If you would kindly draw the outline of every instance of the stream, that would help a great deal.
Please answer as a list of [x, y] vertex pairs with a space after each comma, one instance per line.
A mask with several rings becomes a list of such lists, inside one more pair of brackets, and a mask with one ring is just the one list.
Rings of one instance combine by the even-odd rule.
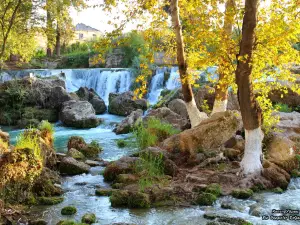
[[[64, 191], [64, 196], [65, 200], [60, 204], [52, 206], [35, 206], [31, 208], [31, 212], [39, 218], [45, 219], [50, 225], [54, 225], [61, 220], [71, 219], [79, 222], [81, 218], [86, 212], [95, 213], [97, 217], [97, 225], [119, 223], [143, 224], [156, 225], [205, 225], [209, 220], [204, 219], [203, 214], [207, 212], [212, 212], [223, 216], [238, 217], [243, 218], [257, 225], [289, 225], [300, 224], [300, 220], [283, 220], [279, 221], [273, 220], [262, 220], [262, 217], [251, 216], [249, 213], [251, 207], [255, 204], [256, 208], [261, 214], [270, 216], [272, 209], [287, 209], [300, 210], [300, 179], [293, 179], [290, 184], [288, 190], [282, 194], [268, 193], [263, 193], [255, 194], [251, 200], [239, 200], [228, 196], [220, 198], [213, 207], [166, 207], [146, 209], [137, 209], [115, 208], [111, 207], [109, 197], [103, 197], [95, 196], [95, 190], [99, 187], [108, 187], [111, 185], [105, 182], [102, 175], [103, 167], [93, 167], [89, 174], [80, 175], [69, 177], [63, 177], [62, 187]], [[134, 146], [122, 148], [118, 148], [116, 141], [118, 139], [130, 138], [132, 135], [117, 135], [112, 131], [114, 124], [119, 122], [124, 118], [117, 116], [105, 114], [98, 117], [104, 118], [105, 122], [96, 128], [88, 129], [76, 129], [63, 127], [60, 123], [55, 124], [55, 147], [58, 152], [66, 152], [68, 137], [75, 135], [82, 136], [86, 142], [90, 142], [95, 139], [104, 149], [99, 156], [105, 160], [110, 161], [116, 160], [125, 155], [129, 155], [138, 150]], [[62, 208], [70, 205], [76, 207], [78, 212], [73, 216], [63, 216], [60, 212]], [[5, 128], [10, 134], [12, 144], [14, 144], [17, 136], [21, 131]], [[225, 202], [233, 206], [237, 210], [227, 209], [222, 209], [221, 204]]]

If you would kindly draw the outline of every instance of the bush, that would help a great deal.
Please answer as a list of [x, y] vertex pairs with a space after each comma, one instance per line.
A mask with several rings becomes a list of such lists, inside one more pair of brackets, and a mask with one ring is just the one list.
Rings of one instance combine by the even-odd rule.
[[150, 146], [154, 146], [172, 135], [179, 133], [180, 131], [176, 129], [170, 124], [163, 122], [162, 122], [158, 119], [150, 117], [145, 123], [140, 123], [134, 127], [134, 135], [138, 144], [140, 150], [144, 149]]
[[36, 131], [35, 129], [29, 129], [27, 130], [26, 130], [17, 137], [17, 142], [15, 146], [15, 150], [19, 150], [28, 149], [32, 150], [34, 155], [37, 159], [42, 160], [41, 150], [40, 148], [39, 141], [39, 137], [37, 136]]

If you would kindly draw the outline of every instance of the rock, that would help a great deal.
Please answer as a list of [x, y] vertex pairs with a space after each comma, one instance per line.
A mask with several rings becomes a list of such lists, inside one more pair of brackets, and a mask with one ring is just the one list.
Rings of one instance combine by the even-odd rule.
[[[216, 220], [216, 225], [228, 225], [226, 224], [235, 225], [252, 225], [252, 224], [241, 218], [234, 217], [230, 217], [226, 215], [222, 215], [217, 213], [209, 212], [207, 212], [202, 216], [206, 219], [212, 220]], [[208, 223], [209, 225], [214, 224], [212, 223]]]
[[284, 192], [282, 189], [283, 188], [277, 187], [272, 190], [274, 193], [281, 194]]
[[67, 206], [63, 208], [62, 207], [61, 214], [64, 215], [73, 215], [77, 213], [77, 209], [75, 207], [71, 206]]
[[175, 99], [182, 99], [183, 101], [183, 96], [181, 88], [177, 88], [179, 89], [169, 90], [164, 90], [162, 91], [160, 96], [161, 98], [157, 104], [152, 107], [155, 109], [162, 107], [167, 107], [170, 102]]
[[96, 222], [96, 215], [92, 213], [88, 213], [86, 214], [82, 217], [81, 222], [87, 224], [92, 224]]
[[102, 114], [106, 112], [107, 108], [103, 99], [102, 100], [99, 96], [95, 96], [88, 102], [90, 102], [95, 110], [95, 113], [98, 114]]
[[66, 155], [69, 157], [71, 157], [77, 160], [81, 160], [85, 159], [85, 156], [79, 151], [73, 148], [72, 148], [68, 150]]
[[181, 132], [180, 134], [174, 135], [167, 139], [161, 144], [161, 148], [174, 153], [187, 153], [191, 155], [196, 155], [199, 149], [209, 149], [218, 148], [228, 140], [235, 135], [236, 131], [240, 129], [242, 123], [240, 114], [236, 111], [227, 111], [213, 114], [210, 118], [203, 120], [199, 125], [194, 128]]
[[189, 118], [188, 113], [187, 111], [185, 102], [181, 99], [175, 99], [173, 100], [168, 104], [168, 108], [172, 111], [178, 114], [184, 118], [188, 119]]
[[39, 197], [38, 200], [39, 204], [42, 205], [55, 205], [60, 203], [64, 201], [64, 198], [62, 197]]
[[57, 151], [56, 156], [58, 160], [59, 161], [60, 161], [65, 157], [68, 155], [64, 153], [58, 153]]
[[178, 114], [172, 111], [169, 108], [165, 107], [161, 107], [163, 108], [153, 109], [155, 110], [150, 110], [143, 120], [146, 121], [150, 118], [152, 117], [160, 119], [163, 123], [164, 122], [171, 124], [174, 128], [181, 130], [189, 129], [190, 128], [190, 124], [189, 121]]
[[89, 144], [86, 143], [82, 137], [76, 136], [71, 136], [68, 142], [68, 149], [74, 148], [75, 149], [81, 152], [85, 157], [90, 158], [97, 159], [99, 154], [103, 149], [102, 148], [97, 141], [93, 141]]
[[124, 206], [131, 208], [146, 208], [150, 207], [150, 200], [149, 195], [144, 193], [138, 192], [130, 192], [126, 190], [118, 190], [114, 191], [110, 198], [111, 204], [113, 207], [117, 207]]
[[208, 206], [213, 205], [213, 204], [217, 199], [218, 198], [214, 195], [210, 193], [203, 193], [199, 195], [196, 201], [197, 204], [203, 206]]
[[116, 182], [118, 183], [122, 183], [127, 184], [136, 183], [138, 181], [138, 177], [132, 174], [119, 174], [116, 178]]
[[131, 114], [125, 118], [125, 119], [121, 121], [114, 130], [115, 133], [118, 134], [125, 134], [131, 132], [135, 124], [143, 115], [143, 111], [140, 109], [138, 109], [138, 110], [131, 112]]
[[165, 159], [164, 162], [164, 174], [167, 175], [174, 177], [175, 176], [178, 174], [179, 169], [175, 163], [171, 160], [169, 159]]
[[35, 119], [20, 119], [22, 120], [18, 120], [17, 124], [18, 128], [23, 129], [31, 127], [36, 128], [37, 128], [40, 122], [39, 120]]
[[81, 87], [75, 92], [81, 101], [89, 101], [90, 99], [90, 92], [88, 88], [86, 87]]
[[36, 119], [39, 121], [46, 120], [49, 122], [53, 123], [58, 121], [58, 110], [54, 109], [46, 109], [35, 107], [26, 107], [24, 108], [24, 112], [22, 115], [22, 119]]
[[144, 111], [147, 109], [147, 102], [145, 99], [141, 99], [135, 100], [133, 98], [134, 96], [132, 92], [128, 91], [118, 95], [116, 97], [115, 94], [111, 94], [115, 96], [114, 97], [109, 97], [109, 103], [108, 112], [112, 114], [123, 116], [127, 116], [131, 114], [132, 112], [138, 110], [136, 109], [140, 109]]
[[65, 157], [61, 162], [59, 167], [60, 173], [70, 175], [75, 175], [84, 173], [88, 173], [90, 169], [90, 168], [91, 167], [86, 164], [85, 163], [76, 161], [74, 158], [69, 157]]
[[206, 193], [210, 193], [216, 196], [217, 197], [219, 197], [221, 195], [222, 189], [221, 191], [221, 186], [219, 184], [213, 183], [211, 184], [210, 184], [206, 187], [205, 191]]
[[239, 150], [242, 152], [244, 151], [245, 141], [242, 136], [238, 135], [235, 135], [235, 136], [229, 139], [224, 145], [226, 148], [230, 148], [234, 149]]
[[97, 127], [101, 122], [101, 120], [95, 116], [95, 111], [93, 107], [89, 102], [85, 101], [80, 101], [72, 100], [70, 101], [64, 102], [62, 108], [60, 112], [60, 120], [67, 126], [79, 128], [90, 128]]
[[47, 222], [45, 220], [41, 219], [36, 219], [38, 220], [29, 221], [29, 225], [47, 225]]
[[123, 174], [130, 173], [132, 172], [134, 168], [133, 168], [137, 160], [139, 160], [139, 158], [135, 157], [129, 157], [125, 156], [116, 161], [112, 162], [105, 168], [103, 176], [105, 181], [114, 181], [119, 174]]
[[285, 170], [289, 173], [294, 169], [298, 169], [299, 165], [299, 163], [296, 157], [296, 151], [295, 153], [296, 148], [295, 143], [286, 137], [281, 136], [277, 135], [273, 135], [275, 136], [271, 137], [267, 144], [266, 148], [266, 152], [267, 158], [270, 162], [274, 163]]
[[278, 115], [280, 118], [279, 122], [276, 126], [277, 128], [281, 130], [280, 135], [286, 136], [292, 140], [299, 138], [300, 140], [300, 113], [298, 112], [284, 113], [286, 112], [280, 112], [274, 115]]
[[232, 196], [239, 199], [246, 199], [250, 198], [253, 194], [253, 191], [250, 189], [236, 189], [232, 191]]
[[237, 160], [241, 157], [239, 157], [241, 153], [240, 151], [232, 148], [227, 148], [222, 152], [224, 152], [224, 156], [228, 158], [230, 160], [235, 161], [233, 160]]
[[1, 138], [3, 142], [9, 143], [10, 139], [9, 137], [9, 133], [5, 132], [0, 129], [0, 140]]
[[97, 161], [90, 160], [86, 160], [85, 163], [86, 164], [92, 167], [102, 166], [101, 165], [101, 163]]
[[290, 71], [295, 74], [300, 74], [300, 66], [297, 66], [295, 65], [291, 67]]
[[289, 183], [290, 179], [290, 175], [283, 169], [282, 169], [275, 164], [270, 162], [267, 160], [265, 160], [263, 164], [263, 171], [262, 175], [267, 179], [273, 184], [273, 187], [279, 187], [285, 190], [287, 187]]
[[96, 195], [99, 196], [111, 196], [114, 190], [115, 189], [109, 189], [99, 188], [101, 189], [97, 189], [95, 192]]

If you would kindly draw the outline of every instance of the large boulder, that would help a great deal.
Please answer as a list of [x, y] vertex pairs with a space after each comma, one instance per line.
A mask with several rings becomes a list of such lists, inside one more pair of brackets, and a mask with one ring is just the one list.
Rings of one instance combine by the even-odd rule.
[[295, 147], [295, 143], [287, 138], [287, 137], [276, 135], [275, 135], [269, 139], [266, 147], [266, 151], [267, 159], [271, 162], [282, 168], [288, 172], [290, 173], [293, 169], [298, 169], [298, 161], [296, 157]]
[[100, 124], [101, 120], [100, 119], [96, 117], [94, 108], [93, 107], [90, 103], [86, 101], [81, 101], [71, 100], [64, 103], [60, 112], [60, 120], [67, 126], [79, 128], [91, 128], [96, 127]]
[[281, 131], [280, 134], [287, 137], [288, 137], [293, 140], [300, 139], [300, 113], [296, 112], [286, 113], [284, 112], [280, 112], [276, 114], [280, 119], [277, 125], [275, 126]]
[[184, 118], [189, 118], [185, 102], [181, 99], [176, 99], [172, 100], [168, 105], [168, 108], [174, 112], [178, 114]]
[[134, 100], [134, 96], [132, 92], [128, 91], [118, 95], [112, 94], [110, 92], [109, 103], [108, 112], [112, 114], [123, 116], [127, 116], [131, 114], [134, 111], [138, 109], [145, 110], [147, 109], [147, 100], [143, 99]]
[[141, 109], [137, 109], [139, 110], [134, 111], [117, 125], [117, 126], [114, 130], [115, 133], [118, 134], [125, 134], [130, 132], [133, 128], [135, 124], [143, 115], [143, 111]]
[[79, 98], [79, 100], [84, 101], [88, 101], [91, 103], [95, 110], [96, 114], [102, 114], [106, 112], [107, 108], [103, 99], [99, 96], [98, 95], [93, 89], [89, 89], [85, 87], [80, 87], [78, 91], [76, 91], [76, 93]]
[[90, 166], [82, 162], [80, 162], [71, 157], [64, 157], [60, 163], [59, 168], [60, 173], [68, 175], [76, 175], [84, 173], [88, 173], [90, 169]]
[[154, 109], [149, 111], [148, 113], [144, 118], [145, 121], [152, 117], [160, 119], [163, 123], [164, 122], [171, 124], [174, 128], [178, 129], [183, 130], [190, 128], [190, 124], [187, 118], [185, 118], [178, 114], [172, 111], [169, 108], [165, 107], [161, 107], [163, 108]]
[[201, 149], [209, 149], [218, 148], [235, 135], [238, 130], [242, 128], [242, 122], [241, 117], [238, 111], [228, 111], [216, 113], [209, 118], [204, 120], [197, 126], [191, 129], [183, 131], [180, 134], [174, 135], [167, 139], [162, 143], [161, 148], [162, 148], [170, 152], [177, 153], [177, 152], [190, 154], [194, 155]]

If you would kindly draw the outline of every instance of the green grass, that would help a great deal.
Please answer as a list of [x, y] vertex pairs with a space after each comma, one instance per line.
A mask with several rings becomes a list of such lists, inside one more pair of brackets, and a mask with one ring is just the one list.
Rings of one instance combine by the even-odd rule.
[[144, 123], [140, 123], [134, 127], [134, 135], [136, 139], [136, 141], [140, 150], [142, 150], [148, 147], [157, 145], [160, 142], [164, 140], [172, 135], [179, 133], [180, 131], [176, 129], [170, 124], [163, 122], [162, 122], [158, 119], [154, 118], [150, 118]]
[[55, 131], [54, 127], [55, 126], [46, 120], [45, 120], [41, 121], [41, 122], [38, 127], [38, 129], [42, 131], [42, 130], [46, 130], [47, 131], [52, 135], [53, 135]]
[[21, 149], [29, 149], [33, 150], [34, 156], [40, 159], [41, 159], [41, 151], [37, 134], [35, 134], [36, 129], [30, 129], [26, 130], [17, 137], [17, 141], [15, 147], [16, 150]]
[[140, 160], [135, 165], [135, 170], [137, 173], [142, 175], [140, 179], [139, 180], [139, 187], [142, 192], [146, 187], [150, 187], [155, 182], [159, 180], [164, 174], [164, 166], [163, 155], [161, 154], [157, 155], [153, 155], [153, 154], [146, 152], [148, 153], [141, 153], [140, 156]]
[[278, 103], [276, 105], [275, 103], [275, 107], [274, 105], [275, 109], [276, 109], [281, 112], [291, 112], [294, 110], [286, 104]]

